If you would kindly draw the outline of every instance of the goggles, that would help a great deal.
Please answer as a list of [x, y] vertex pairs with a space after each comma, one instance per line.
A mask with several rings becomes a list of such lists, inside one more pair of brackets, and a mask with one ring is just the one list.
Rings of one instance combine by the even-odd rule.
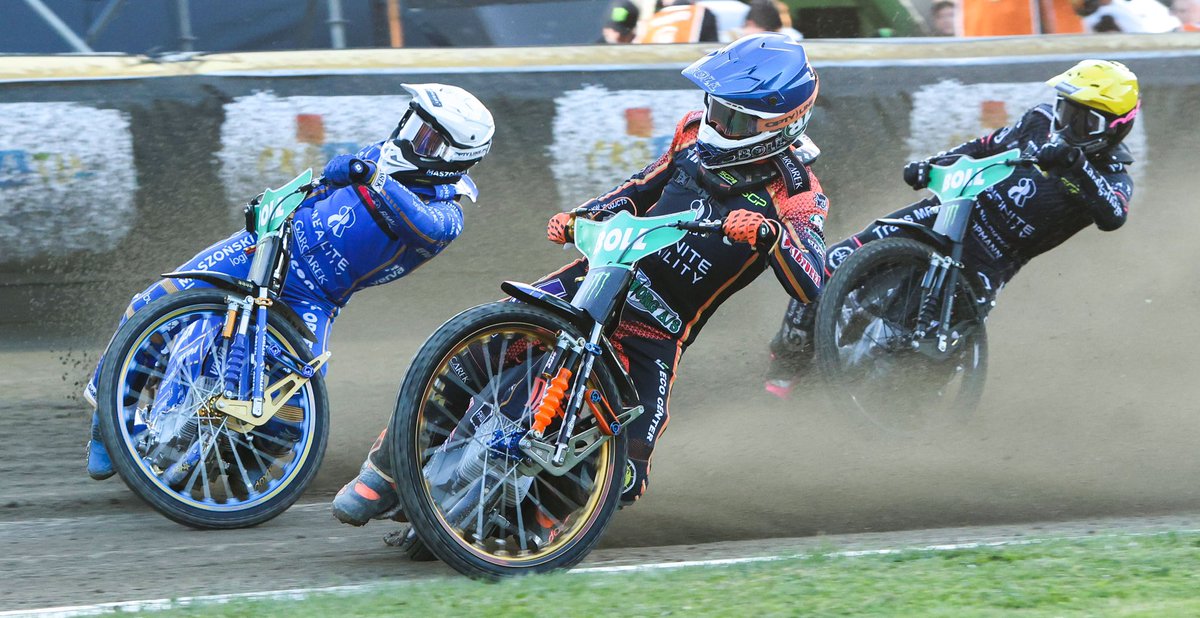
[[1055, 111], [1052, 126], [1052, 131], [1061, 134], [1068, 142], [1081, 143], [1091, 141], [1105, 134], [1108, 122], [1104, 115], [1098, 111], [1076, 103], [1060, 96], [1056, 99]]
[[461, 148], [451, 143], [444, 134], [419, 114], [415, 114], [410, 110], [402, 120], [389, 138], [396, 147], [401, 147], [406, 140], [411, 146], [412, 152], [419, 157], [450, 162], [478, 160], [487, 154], [490, 149], [490, 143], [474, 148]]
[[806, 119], [812, 106], [802, 106], [784, 114], [768, 118], [763, 118], [734, 108], [717, 98], [710, 95], [705, 95], [705, 121], [726, 139], [744, 139], [768, 132], [781, 130], [801, 119]]

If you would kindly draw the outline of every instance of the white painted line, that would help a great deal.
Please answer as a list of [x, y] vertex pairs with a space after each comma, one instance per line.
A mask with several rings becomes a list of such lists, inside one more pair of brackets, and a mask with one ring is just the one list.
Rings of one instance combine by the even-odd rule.
[[[1200, 529], [1102, 534], [1091, 534], [939, 544], [920, 546], [863, 550], [844, 550], [815, 554], [776, 555], [608, 566], [585, 567], [569, 570], [571, 574], [638, 572], [696, 567], [708, 567], [781, 561], [820, 555], [827, 558], [849, 558], [897, 554], [909, 552], [937, 552], [996, 547], [1033, 545], [1048, 542], [1106, 538], [1146, 537], [1170, 534], [1200, 534]], [[47, 618], [69, 618], [104, 615], [120, 612], [159, 611], [199, 605], [222, 604], [237, 600], [254, 600], [303, 601], [313, 595], [359, 593], [382, 587], [428, 580], [395, 580], [377, 583], [256, 592], [119, 602], [22, 610], [0, 611], [0, 618], [30, 617]]]

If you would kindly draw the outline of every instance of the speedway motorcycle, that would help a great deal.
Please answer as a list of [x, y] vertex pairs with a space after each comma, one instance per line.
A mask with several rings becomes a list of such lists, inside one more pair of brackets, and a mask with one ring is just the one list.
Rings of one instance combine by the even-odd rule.
[[443, 324], [419, 349], [401, 388], [390, 428], [401, 506], [411, 523], [412, 540], [449, 565], [468, 576], [489, 579], [569, 567], [581, 561], [597, 543], [616, 511], [625, 476], [628, 437], [623, 429], [643, 412], [635, 389], [606, 336], [614, 329], [629, 295], [638, 289], [636, 262], [694, 233], [721, 233], [721, 221], [699, 220], [698, 210], [652, 218], [577, 209], [574, 231], [577, 246], [591, 265], [576, 294], [567, 301], [529, 285], [507, 281], [500, 286], [514, 301], [493, 302], [466, 310]]
[[870, 425], [885, 431], [905, 432], [927, 428], [973, 411], [982, 396], [987, 370], [986, 316], [994, 303], [963, 270], [963, 242], [973, 217], [976, 196], [1009, 177], [1017, 166], [1033, 165], [1037, 160], [1014, 149], [981, 160], [961, 155], [951, 163], [931, 166], [929, 188], [942, 202], [932, 227], [905, 220], [881, 218], [875, 223], [909, 230], [914, 238], [886, 238], [867, 243], [847, 257], [828, 281], [819, 300], [815, 322], [815, 361], [836, 402]]
[[292, 215], [310, 191], [318, 185], [310, 169], [282, 187], [265, 192], [245, 208], [247, 230], [257, 234], [247, 280], [209, 271], [181, 271], [162, 275], [186, 288], [189, 279], [214, 286], [180, 291], [157, 299], [132, 315], [118, 330], [103, 360], [97, 399], [101, 434], [117, 472], [132, 491], [169, 519], [195, 528], [224, 529], [256, 525], [277, 516], [295, 502], [313, 480], [325, 451], [329, 419], [328, 395], [320, 369], [330, 356], [329, 351], [314, 359], [307, 343], [313, 336], [298, 315], [279, 299], [288, 273], [292, 243]]

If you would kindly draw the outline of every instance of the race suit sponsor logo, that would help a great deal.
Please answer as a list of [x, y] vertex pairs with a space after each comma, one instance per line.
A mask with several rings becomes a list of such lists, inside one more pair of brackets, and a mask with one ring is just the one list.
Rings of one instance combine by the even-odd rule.
[[555, 100], [555, 116], [552, 127], [553, 141], [549, 149], [553, 172], [561, 202], [561, 210], [566, 210], [609, 191], [615, 182], [650, 164], [670, 148], [677, 125], [687, 112], [703, 108], [703, 91], [695, 88], [684, 90], [625, 90], [613, 91], [597, 86], [589, 86], [566, 92]]
[[[1053, 102], [1056, 95], [1054, 89], [1041, 82], [1020, 82], [963, 84], [951, 79], [919, 88], [913, 95], [908, 144], [908, 160], [919, 160], [988, 134], [1003, 127], [1015, 125], [1027, 110], [1039, 104]], [[1144, 118], [1139, 117], [1128, 136], [1123, 141], [1140, 163], [1129, 170], [1136, 182], [1141, 182], [1147, 166], [1147, 142]], [[1002, 132], [993, 139], [1000, 144], [1010, 137], [1009, 132]]]
[[638, 480], [636, 468], [631, 461], [627, 460], [622, 483], [622, 494], [627, 493], [634, 488]]
[[1024, 208], [1028, 199], [1035, 195], [1037, 190], [1033, 179], [1026, 177], [1019, 179], [1017, 183], [1008, 189], [1007, 194], [1010, 201], [1018, 208]]
[[137, 184], [129, 120], [123, 112], [70, 102], [0, 103], [0, 205], [0, 263], [49, 256], [61, 257], [76, 252], [112, 252], [135, 225]]
[[848, 246], [838, 246], [840, 247], [835, 247], [828, 252], [827, 259], [827, 264], [830, 270], [835, 269], [847, 258], [853, 253], [854, 249]]
[[659, 370], [657, 394], [654, 412], [649, 426], [645, 435], [646, 442], [652, 445], [656, 439], [660, 425], [663, 420], [666, 416], [666, 404], [667, 396], [670, 386], [670, 368], [660, 359], [656, 359], [655, 364]]
[[675, 245], [665, 248], [656, 254], [664, 264], [686, 279], [690, 279], [693, 284], [701, 282], [708, 274], [712, 266], [711, 262], [690, 246], [686, 240], [680, 240]]
[[787, 251], [793, 262], [797, 263], [809, 279], [815, 282], [821, 282], [821, 276], [812, 262], [807, 250], [802, 246], [796, 245], [792, 240], [791, 235], [784, 233], [782, 237], [781, 247]]
[[[926, 222], [931, 221], [933, 217], [936, 217], [939, 207], [937, 206], [926, 206], [914, 210], [913, 212], [903, 215], [901, 219], [907, 221]], [[879, 238], [885, 238], [898, 231], [900, 228], [889, 225], [878, 225], [871, 231]]]
[[671, 309], [662, 297], [652, 289], [649, 278], [638, 270], [635, 274], [635, 279], [627, 296], [629, 305], [648, 314], [668, 331], [674, 334], [679, 333], [682, 328], [682, 321], [677, 312]]
[[248, 259], [246, 248], [256, 246], [252, 236], [246, 235], [230, 243], [214, 249], [196, 260], [196, 270], [210, 270], [216, 267], [221, 263], [228, 260], [230, 264], [244, 264]]
[[741, 195], [752, 204], [761, 208], [765, 208], [768, 203], [767, 199], [758, 194], [748, 192]]
[[261, 92], [237, 98], [224, 106], [225, 119], [221, 129], [221, 149], [218, 154], [227, 198], [231, 203], [244, 203], [248, 196], [256, 195], [266, 187], [278, 186], [290, 180], [307, 167], [319, 173], [329, 159], [339, 154], [352, 153], [388, 134], [394, 127], [394, 121], [377, 113], [381, 109], [404, 109], [408, 106], [407, 96], [304, 96], [280, 97], [271, 92]]
[[353, 226], [355, 222], [355, 215], [353, 207], [348, 205], [344, 205], [339, 208], [339, 212], [329, 216], [326, 223], [335, 237], [341, 237], [345, 230]]

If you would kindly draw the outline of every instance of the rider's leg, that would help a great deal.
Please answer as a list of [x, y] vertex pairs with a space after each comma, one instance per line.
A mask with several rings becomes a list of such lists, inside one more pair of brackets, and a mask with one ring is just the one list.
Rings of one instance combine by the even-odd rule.
[[629, 459], [625, 471], [621, 499], [622, 506], [628, 506], [640, 498], [647, 489], [653, 449], [669, 423], [669, 401], [679, 359], [682, 353], [682, 343], [658, 328], [633, 320], [623, 320], [610, 339], [633, 381], [639, 395], [643, 413], [623, 430], [628, 432], [629, 445], [628, 449]]
[[[243, 277], [248, 272], [250, 260], [245, 252], [245, 248], [254, 246], [253, 236], [244, 231], [239, 232], [207, 248], [176, 270], [211, 270]], [[93, 409], [90, 437], [87, 447], [87, 470], [92, 479], [101, 480], [111, 477], [114, 473], [108, 452], [100, 439], [96, 409], [97, 384], [103, 365], [103, 353], [90, 380], [84, 387], [83, 396]], [[134, 296], [120, 319], [118, 328], [144, 306], [157, 299], [180, 290], [211, 287], [202, 281], [162, 279]]]
[[[331, 504], [335, 517], [344, 523], [360, 526], [373, 519], [391, 519], [405, 522], [403, 513], [399, 511], [394, 470], [391, 459], [392, 447], [389, 442], [385, 426], [370, 449], [358, 475], [343, 486]], [[586, 273], [586, 261], [577, 260], [542, 278], [533, 285], [561, 297], [569, 296], [577, 290], [580, 278]]]
[[[769, 344], [770, 362], [764, 388], [772, 394], [782, 398], [789, 398], [793, 385], [810, 369], [814, 352], [812, 334], [816, 311], [816, 304], [805, 304], [793, 298], [788, 306], [781, 327]], [[893, 226], [883, 226], [873, 223], [860, 232], [828, 247], [825, 268], [826, 281], [841, 263], [860, 247], [871, 241], [894, 236], [909, 237], [910, 233], [903, 229]], [[889, 214], [886, 218], [901, 219], [931, 226], [938, 212], [938, 202], [930, 197]]]

